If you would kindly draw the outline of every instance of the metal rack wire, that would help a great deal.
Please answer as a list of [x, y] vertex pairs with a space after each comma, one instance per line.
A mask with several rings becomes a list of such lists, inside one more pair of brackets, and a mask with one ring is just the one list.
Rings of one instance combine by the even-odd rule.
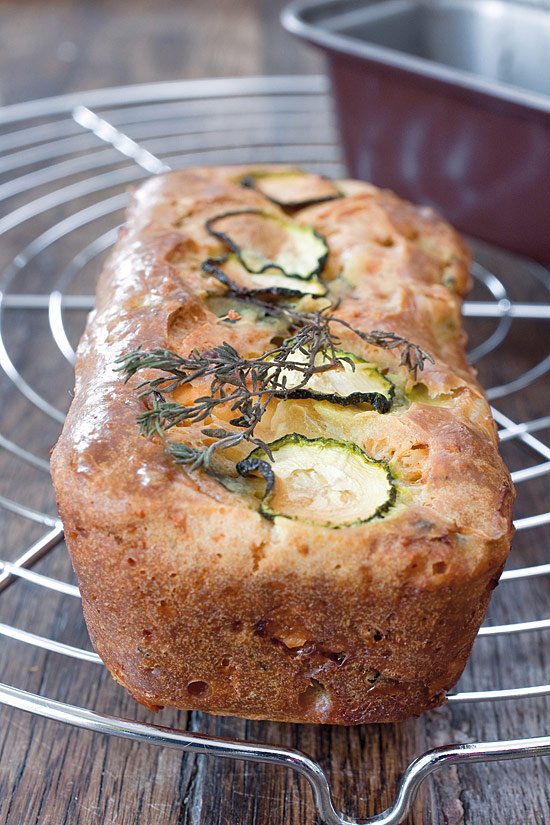
[[[40, 491], [49, 490], [47, 449], [65, 414], [48, 385], [48, 370], [64, 370], [69, 397], [76, 344], [87, 312], [93, 307], [94, 277], [114, 240], [126, 201], [125, 188], [152, 173], [191, 164], [276, 161], [292, 163], [333, 176], [343, 173], [325, 80], [319, 77], [280, 77], [160, 84], [98, 91], [17, 105], [0, 110], [0, 239], [0, 363], [6, 388], [24, 395], [32, 427], [44, 427], [43, 445], [33, 453], [17, 444], [17, 426], [6, 416], [0, 436], [0, 457], [30, 466]], [[335, 810], [327, 777], [318, 763], [299, 751], [262, 744], [217, 739], [149, 724], [134, 722], [34, 694], [8, 685], [0, 685], [0, 703], [91, 730], [196, 753], [280, 765], [301, 773], [310, 782], [319, 818], [330, 825], [358, 822]], [[491, 272], [484, 263], [486, 248], [476, 243], [474, 299], [465, 303], [464, 315], [472, 320], [475, 344], [470, 353], [472, 361], [491, 365], [517, 320], [542, 322], [550, 320], [550, 274], [540, 266], [499, 253], [501, 266]], [[80, 595], [76, 584], [36, 571], [35, 564], [62, 542], [64, 529], [57, 517], [33, 502], [20, 502], [1, 495], [0, 511], [26, 524], [37, 523], [45, 533], [12, 551], [7, 529], [0, 567], [0, 593], [25, 581], [75, 600]], [[405, 769], [391, 807], [367, 822], [395, 825], [403, 820], [423, 779], [442, 765], [550, 754], [550, 735], [523, 739], [450, 745], [424, 752]], [[550, 424], [548, 414], [517, 423], [501, 407], [493, 409], [502, 444], [521, 444], [524, 464], [512, 473], [516, 485], [539, 479], [541, 484], [550, 471], [550, 448], [539, 436]], [[102, 665], [94, 651], [40, 635], [40, 626], [31, 631], [0, 622], [0, 636], [94, 665]], [[498, 369], [502, 379], [488, 390], [490, 400], [500, 402], [517, 392], [529, 392], [550, 370], [550, 353], [544, 353], [517, 376]], [[457, 691], [448, 700], [455, 704], [550, 696], [550, 684]], [[480, 645], [488, 637], [535, 633], [550, 629], [550, 618], [485, 625], [480, 631]], [[538, 562], [530, 566], [508, 568], [501, 578], [507, 588], [522, 580], [534, 583], [550, 573], [550, 563]], [[32, 330], [38, 319], [48, 321], [52, 345], [38, 353], [38, 370], [31, 368]], [[516, 518], [515, 527], [521, 533], [550, 523], [550, 511]], [[306, 137], [301, 124], [305, 112], [310, 126]], [[510, 283], [510, 268], [522, 288]]]

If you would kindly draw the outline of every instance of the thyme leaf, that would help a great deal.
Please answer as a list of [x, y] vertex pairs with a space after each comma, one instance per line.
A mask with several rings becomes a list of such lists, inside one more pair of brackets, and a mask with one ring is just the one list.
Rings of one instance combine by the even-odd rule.
[[206, 450], [196, 449], [182, 442], [165, 439], [164, 446], [166, 450], [176, 463], [189, 467], [191, 472], [205, 465]]

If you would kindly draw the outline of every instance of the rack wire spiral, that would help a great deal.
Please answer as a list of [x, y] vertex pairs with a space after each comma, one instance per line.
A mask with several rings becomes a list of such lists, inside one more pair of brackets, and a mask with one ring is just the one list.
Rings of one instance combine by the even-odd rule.
[[[126, 188], [153, 173], [186, 165], [281, 161], [337, 177], [344, 172], [333, 125], [326, 81], [319, 77], [276, 77], [160, 84], [98, 91], [16, 105], [0, 110], [0, 265], [0, 388], [4, 397], [25, 396], [27, 412], [24, 419], [12, 420], [8, 407], [3, 410], [0, 453], [5, 479], [22, 464], [30, 468], [29, 501], [15, 501], [7, 495], [0, 495], [0, 511], [10, 527], [2, 530], [0, 594], [24, 582], [77, 600], [80, 592], [73, 582], [38, 572], [35, 565], [63, 541], [63, 529], [53, 507], [48, 475], [47, 451], [63, 421], [65, 410], [59, 406], [59, 374], [64, 378], [68, 403], [76, 345], [88, 310], [92, 309], [95, 276], [116, 235], [127, 199]], [[550, 449], [540, 437], [550, 422], [544, 410], [518, 423], [508, 410], [507, 402], [520, 393], [528, 410], [537, 409], [537, 387], [550, 370], [550, 353], [543, 352], [519, 374], [507, 374], [504, 352], [516, 321], [532, 326], [550, 321], [550, 274], [544, 268], [475, 243], [475, 292], [463, 308], [474, 343], [469, 355], [480, 367], [483, 380], [497, 376], [488, 392], [503, 447], [512, 446], [511, 461], [521, 463], [512, 475], [521, 495], [522, 484], [542, 484], [550, 471]], [[106, 715], [96, 708], [84, 708], [1, 684], [0, 702], [87, 729], [200, 754], [281, 765], [304, 775], [311, 786], [319, 818], [329, 825], [358, 822], [335, 810], [326, 775], [318, 763], [300, 751], [263, 744], [224, 740]], [[395, 825], [403, 820], [423, 779], [442, 765], [550, 754], [550, 735], [503, 741], [475, 742], [438, 747], [421, 754], [404, 770], [392, 806], [365, 822]], [[492, 655], [485, 647], [448, 701], [453, 705], [502, 700], [531, 700], [550, 695], [550, 684], [465, 689], [474, 678], [483, 681], [483, 658]], [[516, 566], [530, 551], [521, 545], [522, 537], [550, 522], [550, 511], [517, 517], [519, 546], [502, 578], [504, 588], [536, 585], [550, 573], [550, 564], [538, 559], [530, 566]], [[93, 666], [102, 665], [94, 651], [41, 635], [39, 625], [30, 630], [0, 622], [0, 635], [21, 644], [34, 646]], [[481, 628], [479, 645], [490, 645], [492, 637], [538, 634], [550, 629], [550, 617], [490, 624]], [[32, 331], [48, 325], [52, 340], [35, 351]], [[36, 450], [20, 446], [32, 430]], [[58, 376], [55, 389], [49, 386], [48, 377], [54, 368]], [[307, 115], [307, 136], [302, 126]]]

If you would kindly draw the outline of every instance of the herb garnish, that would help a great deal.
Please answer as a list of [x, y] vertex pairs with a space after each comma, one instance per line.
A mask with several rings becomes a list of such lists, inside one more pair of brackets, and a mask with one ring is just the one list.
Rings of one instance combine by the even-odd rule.
[[[187, 466], [192, 470], [202, 466], [208, 469], [214, 450], [230, 448], [245, 441], [260, 448], [272, 459], [269, 446], [256, 435], [256, 429], [273, 397], [288, 398], [306, 386], [313, 374], [348, 365], [355, 370], [354, 360], [340, 350], [340, 340], [334, 330], [338, 325], [352, 332], [368, 344], [381, 348], [401, 350], [401, 365], [406, 366], [414, 377], [432, 357], [419, 347], [393, 332], [376, 330], [366, 333], [334, 314], [339, 303], [333, 303], [315, 312], [301, 312], [282, 295], [246, 289], [233, 281], [220, 267], [221, 258], [210, 258], [202, 264], [203, 271], [216, 278], [226, 289], [225, 297], [242, 301], [260, 310], [263, 315], [280, 318], [289, 334], [281, 343], [257, 357], [245, 358], [227, 342], [203, 351], [194, 348], [186, 358], [168, 349], [134, 350], [117, 359], [117, 370], [123, 373], [126, 381], [142, 370], [156, 370], [161, 374], [137, 384], [138, 397], [145, 399], [148, 408], [137, 416], [140, 431], [145, 437], [159, 436], [175, 462]], [[220, 222], [254, 216], [257, 221], [268, 223], [279, 220], [255, 209], [217, 215], [206, 222], [206, 230], [236, 253], [249, 271], [261, 272], [267, 267], [285, 270], [279, 260], [259, 255], [258, 267], [252, 250], [246, 259], [234, 238], [215, 225]], [[229, 421], [232, 431], [222, 427], [204, 427], [199, 431], [213, 442], [208, 447], [196, 447], [168, 438], [168, 432], [181, 423], [199, 424], [208, 420], [222, 407], [236, 414]], [[292, 278], [312, 278], [322, 269], [328, 253], [325, 240], [310, 228], [315, 254], [315, 267], [290, 273]], [[208, 382], [208, 392], [184, 405], [169, 399], [165, 395], [194, 382]], [[287, 389], [288, 370], [301, 374], [301, 380]], [[232, 231], [247, 232], [247, 225], [234, 224]], [[266, 467], [253, 467], [267, 477], [269, 466], [265, 461]], [[316, 247], [317, 242], [326, 252], [319, 256]], [[280, 220], [286, 232], [292, 223]], [[297, 226], [296, 232], [307, 233], [307, 229]]]
[[[143, 369], [156, 369], [164, 373], [159, 377], [141, 382], [137, 387], [138, 396], [148, 398], [149, 409], [139, 414], [138, 419], [141, 434], [150, 437], [155, 434], [164, 439], [167, 431], [183, 422], [199, 423], [213, 415], [218, 407], [224, 406], [237, 414], [228, 422], [238, 430], [231, 431], [220, 428], [203, 428], [202, 435], [215, 439], [212, 444], [196, 455], [172, 446], [170, 451], [176, 461], [197, 467], [203, 465], [207, 467], [215, 449], [234, 446], [244, 440], [269, 451], [264, 442], [254, 434], [271, 398], [285, 395], [287, 378], [285, 374], [289, 369], [301, 373], [302, 379], [295, 389], [305, 386], [312, 374], [342, 365], [344, 360], [354, 365], [350, 360], [336, 357], [333, 339], [325, 340], [322, 331], [318, 337], [312, 326], [299, 332], [282, 344], [255, 358], [244, 358], [227, 342], [203, 352], [194, 350], [185, 358], [169, 350], [157, 349], [146, 351], [138, 349], [117, 359], [118, 369], [124, 373], [127, 380]], [[206, 379], [210, 381], [208, 394], [194, 399], [188, 406], [166, 399], [165, 394], [192, 382]], [[304, 354], [310, 340], [313, 344], [306, 362], [291, 358], [299, 350]], [[314, 358], [319, 351], [328, 359], [321, 366], [315, 365]]]
[[[141, 433], [149, 438], [155, 434], [164, 439], [168, 430], [184, 422], [199, 423], [213, 415], [220, 406], [228, 407], [237, 414], [228, 422], [238, 430], [229, 431], [223, 428], [203, 428], [201, 433], [215, 441], [203, 450], [195, 450], [177, 442], [167, 442], [167, 448], [176, 462], [191, 465], [191, 469], [209, 465], [213, 452], [220, 448], [227, 449], [245, 440], [269, 452], [269, 448], [254, 432], [273, 397], [286, 397], [291, 393], [286, 387], [288, 369], [301, 373], [301, 382], [291, 388], [293, 393], [306, 386], [312, 375], [347, 363], [355, 370], [353, 360], [336, 354], [340, 341], [331, 328], [332, 324], [340, 324], [371, 345], [387, 349], [402, 348], [401, 361], [415, 375], [432, 356], [394, 333], [377, 330], [367, 333], [357, 329], [344, 320], [324, 310], [311, 313], [300, 313], [291, 308], [268, 304], [270, 311], [276, 306], [287, 318], [294, 333], [279, 345], [255, 358], [244, 358], [228, 342], [201, 352], [195, 349], [185, 358], [167, 349], [135, 350], [117, 359], [118, 368], [127, 380], [143, 369], [155, 369], [162, 373], [159, 377], [146, 380], [137, 385], [138, 396], [149, 400], [149, 408], [137, 417]], [[185, 385], [205, 379], [210, 381], [208, 394], [195, 398], [188, 406], [169, 400], [164, 396]], [[306, 361], [292, 358], [298, 352], [308, 357]]]
[[[240, 286], [218, 266], [219, 260], [210, 258], [202, 264], [203, 271], [212, 276], [225, 286], [227, 290], [226, 297], [232, 297], [254, 306], [262, 311], [265, 315], [283, 318], [292, 327], [308, 327], [312, 321], [315, 325], [324, 327], [323, 334], [326, 340], [333, 339], [335, 345], [340, 342], [334, 337], [329, 328], [331, 323], [340, 325], [348, 329], [369, 344], [386, 349], [402, 348], [400, 364], [407, 367], [416, 380], [418, 370], [423, 371], [425, 362], [435, 363], [433, 357], [417, 345], [393, 332], [376, 330], [366, 333], [354, 327], [345, 320], [333, 314], [338, 307], [338, 302], [334, 302], [321, 310], [312, 313], [297, 311], [292, 305], [266, 300], [256, 291], [249, 290]], [[265, 293], [266, 299], [271, 292], [267, 289]]]

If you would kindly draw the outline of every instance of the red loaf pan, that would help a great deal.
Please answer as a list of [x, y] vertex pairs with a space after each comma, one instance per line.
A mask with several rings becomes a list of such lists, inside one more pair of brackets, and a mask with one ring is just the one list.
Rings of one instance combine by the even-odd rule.
[[550, 259], [550, 10], [503, 0], [302, 0], [287, 7], [281, 18], [285, 28], [323, 49], [327, 55], [349, 174], [394, 190], [410, 200], [435, 206], [460, 230], [547, 263]]

